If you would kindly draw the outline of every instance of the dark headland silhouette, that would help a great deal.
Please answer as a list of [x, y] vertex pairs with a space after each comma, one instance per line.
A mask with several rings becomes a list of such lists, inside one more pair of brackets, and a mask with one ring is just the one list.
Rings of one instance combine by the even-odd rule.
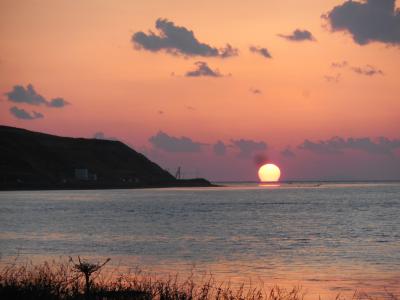
[[34, 189], [90, 189], [123, 188], [166, 187], [182, 187], [213, 186], [210, 182], [202, 178], [190, 179], [177, 179], [168, 172], [136, 151], [119, 141], [79, 138], [62, 137], [6, 126], [0, 126], [0, 189], [5, 190]]

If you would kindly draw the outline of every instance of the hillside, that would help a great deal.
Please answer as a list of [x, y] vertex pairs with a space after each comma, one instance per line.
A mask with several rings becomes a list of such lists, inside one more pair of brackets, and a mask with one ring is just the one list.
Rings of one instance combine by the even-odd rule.
[[90, 188], [118, 188], [188, 186], [210, 186], [209, 182], [203, 179], [178, 180], [159, 166], [131, 148], [119, 141], [62, 137], [5, 126], [0, 126], [0, 189], [55, 189]]

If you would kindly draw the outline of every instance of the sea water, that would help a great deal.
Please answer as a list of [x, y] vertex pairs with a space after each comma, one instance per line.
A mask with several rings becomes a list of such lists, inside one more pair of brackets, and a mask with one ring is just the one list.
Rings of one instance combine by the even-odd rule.
[[271, 286], [276, 284], [286, 286], [302, 285], [312, 295], [329, 295], [364, 290], [372, 294], [388, 291], [400, 295], [400, 183], [351, 183], [297, 184], [289, 184], [260, 186], [256, 184], [245, 184], [211, 188], [192, 188], [56, 191], [22, 191], [0, 192], [0, 262], [4, 264], [14, 259], [48, 260], [60, 257], [78, 256], [96, 259], [110, 257], [113, 264], [120, 266], [137, 266], [155, 273], [164, 274], [168, 273], [207, 272], [222, 281], [262, 283]]

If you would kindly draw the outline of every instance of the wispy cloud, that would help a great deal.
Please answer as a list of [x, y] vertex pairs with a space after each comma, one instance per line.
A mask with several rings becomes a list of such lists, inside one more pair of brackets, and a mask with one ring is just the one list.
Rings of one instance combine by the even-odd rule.
[[313, 35], [310, 31], [306, 30], [296, 29], [290, 34], [286, 34], [288, 35], [282, 34], [277, 35], [279, 36], [290, 41], [298, 42], [305, 41], [316, 41], [315, 37]]
[[348, 62], [344, 60], [344, 61], [335, 62], [331, 63], [331, 67], [334, 68], [344, 68], [348, 66], [349, 64]]
[[253, 53], [255, 53], [260, 55], [264, 57], [264, 58], [268, 58], [268, 59], [272, 58], [272, 57], [268, 49], [264, 47], [254, 46], [252, 46], [248, 49]]
[[356, 73], [361, 75], [370, 76], [380, 75], [384, 75], [383, 71], [371, 65], [367, 65], [364, 67], [352, 67], [351, 69]]
[[249, 91], [253, 94], [258, 95], [262, 94], [262, 91], [260, 89], [256, 88], [250, 88]]
[[352, 66], [349, 62], [345, 61], [340, 61], [342, 62], [334, 62], [331, 64], [331, 68], [338, 69], [345, 69], [347, 68], [354, 72], [358, 74], [367, 76], [384, 75], [384, 72], [380, 69], [372, 65], [368, 64], [364, 66]]
[[185, 76], [188, 77], [220, 77], [224, 76], [218, 71], [220, 70], [214, 70], [209, 67], [207, 63], [202, 61], [197, 61], [199, 62], [195, 62], [195, 64], [196, 68], [194, 70], [186, 72]]
[[44, 117], [43, 114], [34, 111], [30, 113], [23, 109], [21, 109], [15, 106], [14, 106], [10, 108], [10, 113], [15, 117], [19, 119], [26, 120], [31, 120], [40, 119]]
[[325, 75], [324, 78], [327, 82], [334, 83], [338, 83], [340, 81], [341, 75], [339, 72], [338, 74], [334, 75]]
[[56, 108], [61, 108], [69, 104], [69, 103], [62, 98], [59, 97], [48, 100], [44, 97], [38, 93], [37, 93], [32, 84], [28, 84], [26, 88], [21, 85], [15, 85], [11, 91], [6, 93], [5, 94], [8, 100], [15, 103], [35, 105], [43, 105]]

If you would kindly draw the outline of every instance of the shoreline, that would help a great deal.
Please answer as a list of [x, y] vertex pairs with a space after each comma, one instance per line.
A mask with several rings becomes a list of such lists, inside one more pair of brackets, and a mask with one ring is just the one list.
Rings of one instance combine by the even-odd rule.
[[222, 187], [224, 185], [214, 184], [204, 179], [198, 178], [200, 179], [182, 179], [175, 182], [171, 182], [152, 184], [142, 184], [144, 185], [137, 184], [133, 185], [128, 183], [126, 184], [107, 184], [85, 183], [62, 184], [58, 185], [34, 184], [9, 185], [2, 186], [0, 183], [0, 191], [29, 191], [68, 190], [106, 190], [129, 189], [153, 189], [158, 188], [162, 189], [167, 188], [180, 188], [178, 187], [187, 188], [193, 188], [197, 187], [201, 188], [214, 187]]
[[[240, 186], [248, 184], [253, 185], [259, 185], [264, 183], [256, 181], [224, 181], [210, 182], [205, 179], [200, 178], [196, 179], [182, 179], [176, 182], [170, 183], [162, 183], [150, 185], [150, 184], [137, 185], [125, 184], [103, 184], [81, 183], [53, 185], [27, 184], [19, 186], [15, 184], [10, 184], [2, 185], [0, 182], [0, 191], [54, 191], [61, 190], [59, 191], [80, 190], [97, 190], [142, 189], [157, 189], [180, 188], [202, 188], [223, 187], [227, 187], [231, 185], [236, 186], [236, 185]], [[313, 187], [316, 187], [333, 184], [394, 184], [400, 184], [400, 180], [385, 180], [365, 181], [361, 180], [349, 181], [322, 181], [303, 180], [299, 181], [280, 181], [275, 184], [284, 185], [288, 187], [298, 185], [312, 184]]]

